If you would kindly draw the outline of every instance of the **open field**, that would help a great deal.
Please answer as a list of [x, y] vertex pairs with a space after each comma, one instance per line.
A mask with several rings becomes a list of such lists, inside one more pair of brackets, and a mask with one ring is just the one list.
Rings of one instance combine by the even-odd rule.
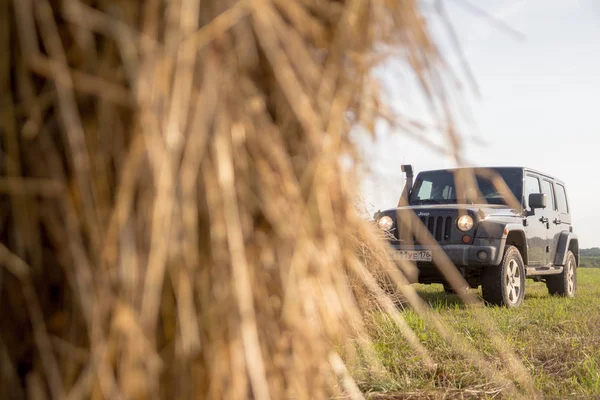
[[[504, 334], [531, 374], [537, 388], [545, 398], [563, 398], [567, 397], [590, 398], [600, 397], [600, 269], [583, 269], [578, 270], [578, 292], [574, 300], [549, 296], [544, 283], [527, 281], [525, 302], [523, 306], [517, 309], [490, 307], [485, 310]], [[488, 398], [503, 397], [501, 391], [451, 348], [411, 310], [405, 310], [404, 316], [431, 353], [438, 365], [435, 371], [427, 372], [392, 323], [382, 315], [376, 315], [372, 327], [376, 350], [380, 358], [392, 375], [385, 378], [365, 378], [361, 383], [363, 391], [382, 393], [372, 394], [372, 398], [398, 399], [411, 398]], [[501, 366], [502, 361], [492, 348], [489, 339], [470, 311], [465, 309], [457, 296], [445, 294], [441, 285], [418, 285], [417, 290], [449, 326], [453, 326], [479, 349], [493, 363]]]

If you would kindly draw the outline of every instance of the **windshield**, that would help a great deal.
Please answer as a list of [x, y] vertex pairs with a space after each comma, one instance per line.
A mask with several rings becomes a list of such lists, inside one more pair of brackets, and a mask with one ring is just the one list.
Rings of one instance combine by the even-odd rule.
[[[457, 204], [457, 197], [453, 172], [449, 170], [447, 171], [441, 171], [423, 172], [419, 174], [416, 181], [410, 197], [410, 205], [435, 204]], [[502, 177], [517, 200], [520, 200], [522, 195], [522, 173], [521, 169], [513, 168], [509, 169], [506, 168], [502, 169], [491, 169]], [[496, 189], [492, 182], [482, 177], [476, 175], [476, 181], [480, 192], [488, 204], [507, 204], [507, 202], [503, 197]]]

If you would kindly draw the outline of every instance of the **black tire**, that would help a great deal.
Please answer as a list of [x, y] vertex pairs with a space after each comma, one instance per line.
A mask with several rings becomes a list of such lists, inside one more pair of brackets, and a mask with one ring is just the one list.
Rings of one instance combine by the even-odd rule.
[[577, 270], [577, 262], [574, 254], [570, 251], [568, 251], [565, 265], [561, 274], [548, 276], [546, 279], [546, 285], [550, 294], [553, 295], [557, 295], [571, 298], [575, 296], [577, 280], [576, 272]]
[[[457, 293], [451, 285], [447, 283], [445, 283], [443, 284], [444, 292], [448, 295], [457, 295]], [[468, 287], [464, 287], [462, 290], [463, 293], [466, 293], [470, 290], [469, 289]]]
[[520, 306], [523, 302], [525, 289], [525, 266], [519, 250], [513, 246], [507, 246], [504, 253], [501, 263], [497, 266], [490, 266], [484, 267], [482, 279], [482, 292], [484, 300], [488, 303], [495, 305], [511, 308]]
[[456, 293], [453, 288], [449, 285], [447, 284], [443, 284], [444, 292], [449, 295], [456, 294]]

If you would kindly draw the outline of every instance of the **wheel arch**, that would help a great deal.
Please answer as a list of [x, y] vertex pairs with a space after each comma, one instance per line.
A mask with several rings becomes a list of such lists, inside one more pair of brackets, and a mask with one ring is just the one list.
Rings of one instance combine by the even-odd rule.
[[516, 247], [519, 251], [523, 260], [523, 262], [526, 266], [528, 263], [528, 250], [526, 236], [524, 231], [521, 227], [517, 226], [513, 226], [507, 225], [504, 231], [503, 240], [504, 244], [502, 250], [502, 254], [507, 246], [512, 246]]
[[574, 254], [576, 261], [576, 265], [579, 266], [579, 261], [580, 257], [579, 250], [579, 245], [578, 240], [579, 239], [575, 238], [569, 241], [569, 245], [568, 250], [570, 251]]
[[579, 265], [580, 256], [579, 251], [579, 244], [577, 235], [571, 232], [565, 232], [567, 231], [561, 233], [558, 241], [554, 263], [554, 265], [560, 266], [564, 266], [566, 262], [568, 251], [571, 251], [575, 256], [577, 265]]

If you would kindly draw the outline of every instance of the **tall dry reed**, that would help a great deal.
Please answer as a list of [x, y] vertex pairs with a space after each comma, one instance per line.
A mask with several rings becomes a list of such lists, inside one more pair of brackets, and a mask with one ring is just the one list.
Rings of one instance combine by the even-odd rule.
[[[432, 100], [438, 96], [441, 64], [416, 1], [354, 0], [188, 0], [158, 1], [4, 0], [0, 6], [0, 85], [2, 116], [0, 152], [1, 372], [1, 398], [112, 399], [188, 398], [263, 399], [362, 396], [338, 351], [356, 340], [369, 352], [362, 319], [365, 292], [392, 316], [427, 367], [434, 368], [434, 362], [359, 258], [357, 237], [372, 250], [408, 300], [487, 372], [495, 373], [480, 356], [438, 322], [385, 257], [385, 248], [353, 208], [352, 173], [340, 165], [340, 156], [355, 156], [348, 132], [356, 124], [372, 127], [380, 104], [369, 73], [381, 58], [381, 45], [392, 46], [406, 60]], [[501, 375], [499, 384], [513, 385]]]

